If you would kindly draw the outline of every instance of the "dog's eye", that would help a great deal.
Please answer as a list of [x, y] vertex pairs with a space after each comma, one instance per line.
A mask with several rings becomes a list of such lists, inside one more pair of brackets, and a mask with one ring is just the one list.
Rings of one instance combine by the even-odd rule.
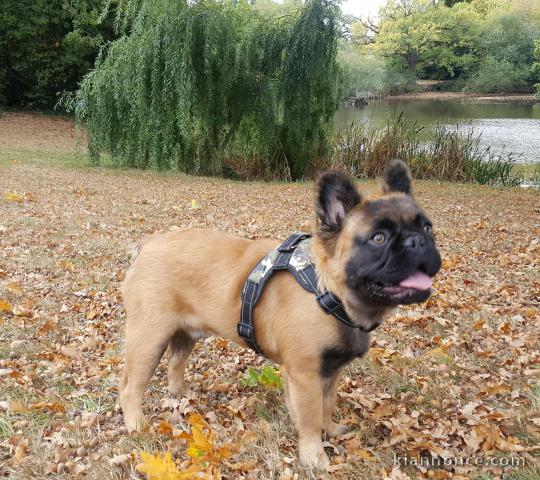
[[430, 224], [426, 224], [425, 226], [424, 224], [424, 228], [425, 232], [429, 234], [430, 236], [432, 233], [432, 226]]
[[378, 232], [380, 233], [376, 233], [371, 239], [372, 242], [377, 245], [381, 245], [386, 241], [386, 237], [385, 234]]

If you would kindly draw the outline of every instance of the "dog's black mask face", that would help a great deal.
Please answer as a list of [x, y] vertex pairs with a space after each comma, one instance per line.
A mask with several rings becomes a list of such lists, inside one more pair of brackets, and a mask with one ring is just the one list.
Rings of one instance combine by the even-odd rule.
[[[343, 243], [347, 245], [344, 264], [346, 285], [349, 294], [365, 304], [386, 306], [415, 303], [427, 300], [431, 293], [431, 279], [441, 268], [441, 259], [435, 244], [430, 220], [416, 204], [411, 194], [411, 182], [408, 170], [403, 162], [393, 160], [386, 171], [383, 195], [376, 199], [363, 201], [358, 193], [345, 177], [340, 177], [341, 182], [333, 182], [331, 189], [327, 184], [326, 196], [320, 181], [319, 202], [320, 235], [337, 244], [339, 234], [344, 236]], [[327, 200], [321, 202], [321, 195]]]
[[407, 304], [425, 301], [431, 294], [431, 279], [440, 269], [441, 259], [434, 242], [431, 223], [424, 213], [416, 206], [412, 198], [392, 197], [371, 202], [366, 205], [367, 214], [374, 219], [371, 230], [354, 238], [351, 255], [346, 265], [346, 279], [348, 287], [366, 303], [395, 304]]

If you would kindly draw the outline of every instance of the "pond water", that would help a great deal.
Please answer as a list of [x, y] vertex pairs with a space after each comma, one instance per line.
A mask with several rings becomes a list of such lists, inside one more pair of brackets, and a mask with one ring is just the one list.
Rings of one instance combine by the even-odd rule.
[[336, 128], [341, 129], [353, 121], [366, 122], [375, 128], [383, 128], [389, 116], [397, 116], [403, 113], [408, 123], [415, 123], [428, 129], [436, 123], [444, 124], [452, 128], [459, 127], [459, 131], [465, 135], [470, 124], [476, 134], [481, 134], [481, 146], [485, 147], [490, 146], [493, 152], [502, 154], [510, 152], [521, 156], [518, 161], [525, 163], [540, 163], [540, 103], [528, 102], [498, 102], [467, 98], [456, 100], [387, 100], [373, 101], [364, 107], [343, 107], [337, 113], [335, 119]]

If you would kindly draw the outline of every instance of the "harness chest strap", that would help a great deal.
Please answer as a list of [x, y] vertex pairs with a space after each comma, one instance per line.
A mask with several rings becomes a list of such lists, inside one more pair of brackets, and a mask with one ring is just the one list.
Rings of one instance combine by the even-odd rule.
[[276, 249], [271, 251], [257, 264], [248, 277], [244, 284], [241, 295], [242, 300], [241, 317], [237, 327], [238, 334], [244, 339], [247, 345], [259, 354], [263, 354], [256, 341], [253, 320], [254, 309], [261, 295], [266, 283], [275, 271], [288, 270], [305, 290], [316, 295], [316, 300], [325, 313], [330, 314], [343, 323], [350, 327], [361, 328], [353, 323], [348, 316], [340, 300], [330, 292], [319, 293], [317, 286], [317, 275], [309, 256], [309, 244], [311, 235], [302, 233], [296, 233], [291, 236]]

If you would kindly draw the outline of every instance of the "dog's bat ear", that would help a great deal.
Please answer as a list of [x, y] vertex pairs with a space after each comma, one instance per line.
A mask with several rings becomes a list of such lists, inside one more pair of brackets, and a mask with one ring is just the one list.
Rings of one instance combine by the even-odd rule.
[[329, 171], [321, 174], [318, 179], [316, 190], [316, 209], [321, 228], [329, 232], [338, 232], [341, 228], [345, 217], [349, 211], [361, 201], [360, 195], [355, 187], [349, 178], [343, 174], [338, 172]]
[[401, 192], [411, 196], [412, 193], [412, 178], [408, 167], [402, 160], [394, 159], [388, 163], [384, 176], [384, 188], [386, 192]]

